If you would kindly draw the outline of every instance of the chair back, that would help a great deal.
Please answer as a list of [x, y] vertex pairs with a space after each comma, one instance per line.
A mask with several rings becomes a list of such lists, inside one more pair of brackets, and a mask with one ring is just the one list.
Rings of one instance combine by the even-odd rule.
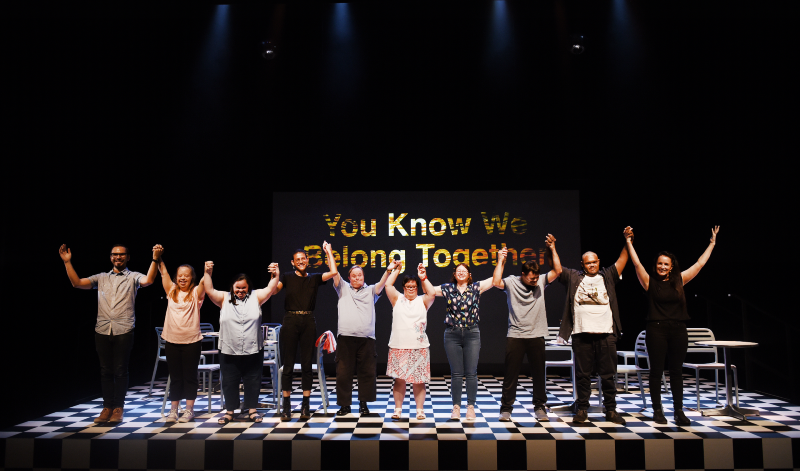
[[270, 341], [275, 341], [276, 343], [264, 346], [264, 360], [275, 360], [279, 369], [281, 365], [280, 354], [280, 334], [281, 324], [262, 324], [263, 338]]
[[[558, 326], [554, 327], [548, 326], [548, 332], [544, 339], [545, 342], [556, 342], [557, 340], [560, 329]], [[571, 343], [571, 335], [566, 341]], [[559, 348], [555, 347], [546, 346], [546, 349], [553, 348]]]
[[155, 327], [156, 332], [158, 341], [159, 349], [159, 350], [164, 348], [165, 346], [165, 341], [162, 337], [163, 327]]
[[717, 362], [717, 350], [715, 347], [701, 346], [695, 344], [698, 342], [702, 342], [715, 341], [715, 337], [712, 331], [707, 328], [687, 328], [688, 340], [688, 344], [687, 353], [713, 353], [715, 357], [715, 362]]
[[643, 358], [648, 359], [648, 368], [649, 366], [649, 358], [648, 356], [645, 338], [646, 338], [646, 331], [641, 331], [638, 335], [635, 344], [634, 353], [635, 351], [635, 364], [637, 368], [645, 368], [639, 364], [639, 358]]

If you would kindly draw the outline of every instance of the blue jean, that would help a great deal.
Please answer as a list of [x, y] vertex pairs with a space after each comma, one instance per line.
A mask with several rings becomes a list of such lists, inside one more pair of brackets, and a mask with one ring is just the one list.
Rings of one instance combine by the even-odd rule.
[[451, 370], [451, 394], [454, 405], [461, 405], [462, 384], [466, 376], [468, 404], [475, 406], [477, 391], [477, 367], [481, 344], [480, 337], [480, 331], [477, 324], [470, 327], [458, 327], [448, 326], [444, 333], [444, 345]]

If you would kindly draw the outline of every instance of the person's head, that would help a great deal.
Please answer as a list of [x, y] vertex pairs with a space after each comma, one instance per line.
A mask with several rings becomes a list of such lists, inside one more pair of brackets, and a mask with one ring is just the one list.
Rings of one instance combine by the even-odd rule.
[[455, 266], [453, 275], [451, 281], [452, 283], [461, 284], [465, 283], [470, 284], [472, 283], [472, 279], [471, 272], [467, 264], [462, 262]]
[[185, 264], [178, 267], [175, 277], [175, 287], [172, 291], [171, 296], [174, 302], [178, 302], [178, 291], [188, 292], [185, 302], [191, 301], [191, 292], [197, 284], [197, 277], [194, 269], [191, 265]]
[[529, 286], [536, 286], [539, 280], [540, 272], [540, 268], [537, 262], [533, 260], [529, 260], [521, 265], [521, 276], [520, 278], [523, 283]]
[[349, 273], [349, 278], [350, 284], [353, 289], [360, 289], [364, 284], [364, 273], [362, 267], [358, 265], [355, 265], [350, 268]]
[[296, 270], [302, 274], [308, 267], [308, 260], [307, 253], [302, 249], [296, 249], [292, 256], [291, 264]]
[[675, 256], [671, 252], [661, 251], [656, 257], [654, 261], [653, 273], [657, 279], [666, 280], [670, 281], [670, 286], [677, 291], [681, 299], [682, 304], [685, 306], [685, 296], [683, 288], [683, 282], [680, 269], [679, 264]]
[[581, 260], [581, 265], [584, 272], [589, 276], [594, 276], [598, 274], [600, 269], [599, 258], [594, 252], [589, 251], [584, 253]]
[[121, 244], [117, 244], [112, 247], [110, 257], [113, 266], [117, 271], [121, 271], [125, 269], [130, 258], [127, 247]]
[[237, 304], [236, 299], [243, 299], [250, 294], [253, 285], [250, 279], [247, 275], [242, 273], [237, 276], [232, 283], [230, 292], [231, 296], [230, 302], [233, 304]]
[[415, 299], [418, 295], [418, 289], [419, 281], [417, 275], [405, 275], [403, 281], [404, 295], [407, 299], [411, 300]]

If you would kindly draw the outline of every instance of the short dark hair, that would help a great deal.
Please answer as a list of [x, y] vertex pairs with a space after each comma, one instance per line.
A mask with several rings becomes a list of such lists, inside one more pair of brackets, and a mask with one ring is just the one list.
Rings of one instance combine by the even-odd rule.
[[292, 260], [297, 253], [303, 253], [307, 258], [307, 253], [304, 249], [300, 248], [297, 248], [292, 254]]
[[538, 274], [540, 273], [540, 267], [537, 262], [533, 260], [529, 260], [521, 265], [521, 271], [522, 275], [526, 275], [531, 272]]
[[129, 251], [128, 247], [126, 245], [120, 244], [116, 244], [112, 246], [111, 250], [113, 251], [113, 249], [117, 247], [121, 247], [125, 248], [125, 252], [128, 253]]
[[231, 283], [230, 292], [230, 303], [237, 306], [236, 296], [234, 292], [234, 286], [236, 282], [241, 281], [245, 281], [248, 285], [248, 294], [252, 293], [253, 284], [248, 276], [244, 273], [240, 273]]
[[405, 275], [404, 279], [403, 280], [403, 288], [410, 281], [414, 281], [419, 288], [420, 284], [418, 277], [415, 275]]

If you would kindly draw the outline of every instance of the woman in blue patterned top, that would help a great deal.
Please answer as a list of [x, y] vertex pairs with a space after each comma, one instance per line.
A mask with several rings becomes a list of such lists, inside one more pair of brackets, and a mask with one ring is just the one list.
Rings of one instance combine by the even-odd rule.
[[461, 397], [463, 380], [466, 376], [468, 402], [466, 417], [469, 421], [476, 418], [474, 409], [477, 393], [477, 367], [480, 348], [479, 311], [479, 301], [481, 293], [493, 287], [491, 278], [478, 282], [473, 282], [469, 267], [464, 263], [459, 263], [455, 268], [451, 282], [434, 288], [436, 296], [444, 296], [447, 301], [446, 327], [444, 335], [444, 344], [451, 370], [451, 392], [453, 403], [451, 418], [460, 420]]

